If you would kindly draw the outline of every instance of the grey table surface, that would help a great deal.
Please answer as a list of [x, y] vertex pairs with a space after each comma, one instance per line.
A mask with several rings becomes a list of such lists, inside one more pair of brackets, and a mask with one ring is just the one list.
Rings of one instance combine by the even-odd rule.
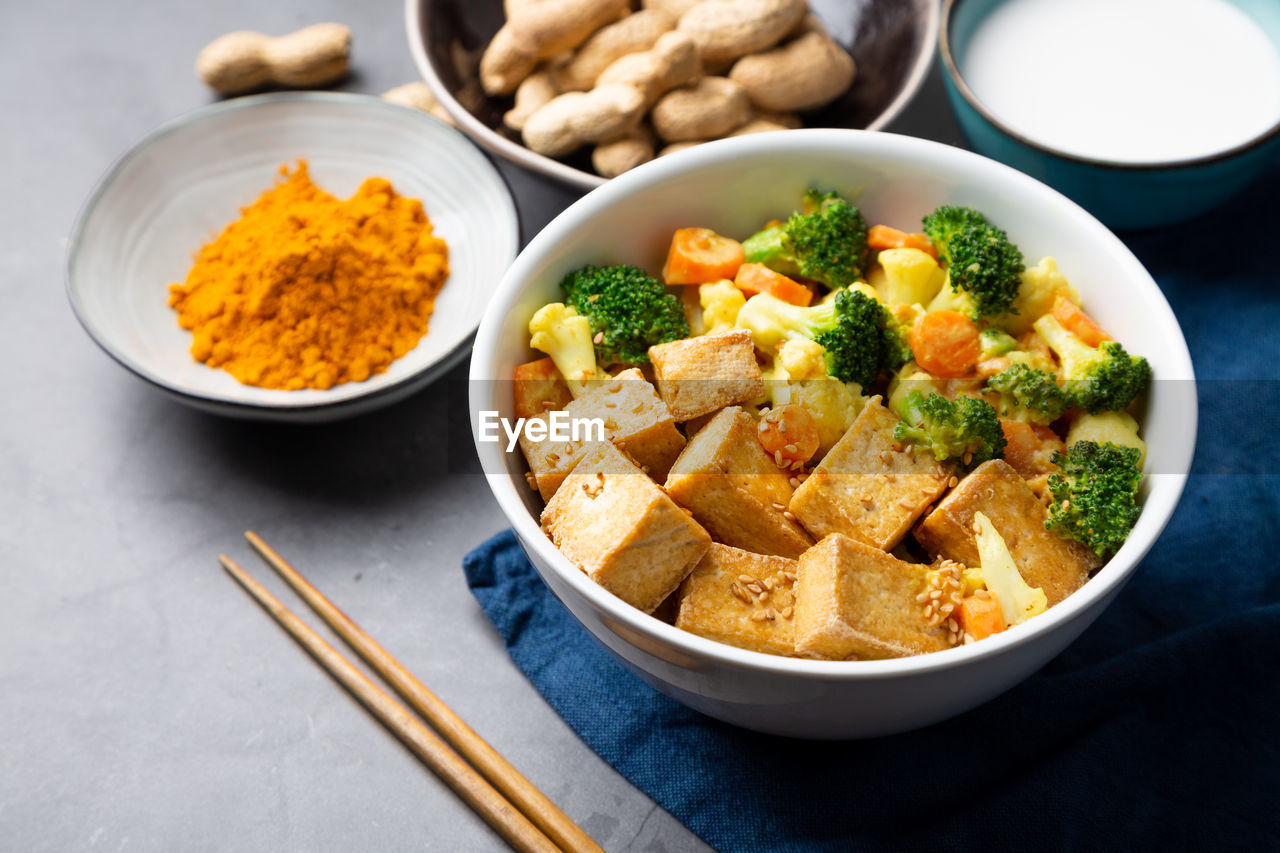
[[[283, 32], [320, 20], [344, 21], [355, 30], [355, 73], [340, 88], [374, 94], [416, 78], [397, 0], [289, 2], [147, 3], [140, 0], [46, 0], [0, 3], [0, 393], [0, 848], [8, 850], [503, 850], [499, 838], [309, 659], [217, 568], [216, 555], [226, 550], [283, 592], [251, 556], [240, 535], [249, 527], [261, 532], [609, 850], [692, 851], [707, 847], [589, 750], [524, 679], [470, 595], [459, 567], [463, 554], [505, 525], [471, 450], [460, 367], [445, 381], [392, 408], [346, 422], [307, 428], [242, 423], [201, 414], [165, 398], [112, 363], [77, 325], [64, 295], [65, 241], [83, 199], [114, 160], [156, 124], [213, 100], [190, 70], [199, 46], [231, 28]], [[578, 194], [503, 163], [529, 238]], [[960, 143], [935, 69], [923, 92], [890, 130]]]

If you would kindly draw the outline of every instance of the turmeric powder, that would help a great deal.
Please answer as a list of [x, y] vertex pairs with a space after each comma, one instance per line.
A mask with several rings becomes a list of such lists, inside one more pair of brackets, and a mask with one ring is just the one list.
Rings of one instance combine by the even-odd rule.
[[282, 180], [241, 211], [241, 217], [199, 250], [184, 283], [171, 284], [169, 304], [178, 311], [178, 325], [193, 332], [192, 356], [212, 367], [220, 367], [245, 384], [278, 389], [326, 389], [344, 382], [365, 380], [414, 348], [427, 329], [435, 298], [449, 272], [446, 242], [436, 237], [420, 201], [398, 195], [385, 178], [369, 177], [351, 198], [343, 202], [312, 183], [305, 160], [293, 169], [281, 168]]

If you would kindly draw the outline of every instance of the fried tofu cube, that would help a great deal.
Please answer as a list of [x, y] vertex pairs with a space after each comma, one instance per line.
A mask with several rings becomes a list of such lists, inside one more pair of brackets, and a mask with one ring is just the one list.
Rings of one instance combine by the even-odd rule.
[[886, 551], [896, 548], [923, 512], [943, 493], [955, 467], [950, 463], [938, 463], [931, 454], [894, 441], [893, 432], [900, 419], [873, 397], [843, 436], [796, 491], [789, 504], [790, 512], [817, 539], [836, 532]]
[[798, 523], [784, 515], [793, 491], [787, 474], [781, 471], [760, 445], [756, 436], [757, 422], [740, 407], [732, 406], [724, 409], [696, 433], [672, 467], [665, 486], [667, 493], [680, 504], [688, 508], [717, 541], [755, 553], [795, 558], [813, 543]]
[[983, 463], [965, 477], [915, 528], [915, 537], [929, 552], [975, 568], [980, 563], [973, 530], [973, 514], [980, 511], [988, 517], [1007, 545], [1022, 576], [1030, 586], [1043, 588], [1050, 606], [1058, 603], [1085, 583], [1090, 572], [1102, 563], [1088, 547], [1045, 529], [1047, 510], [1033, 491], [1012, 466], [999, 459]]
[[728, 406], [756, 399], [764, 395], [765, 387], [755, 353], [750, 332], [745, 329], [733, 329], [719, 333], [677, 340], [649, 348], [658, 392], [669, 407], [676, 421], [683, 422]]
[[621, 451], [609, 442], [600, 442], [581, 459], [546, 506], [541, 517], [542, 527], [559, 550], [598, 584], [641, 611], [652, 612], [674, 591], [702, 557], [712, 541], [706, 531], [672, 500]]
[[754, 651], [778, 655], [794, 655], [793, 620], [797, 561], [781, 557], [760, 555], [714, 542], [680, 588], [676, 627], [722, 643]]
[[[562, 414], [570, 422], [598, 419], [602, 422], [604, 436], [632, 456], [655, 480], [662, 482], [686, 442], [677, 428], [669, 410], [639, 369], [632, 368], [599, 385], [566, 406]], [[578, 440], [559, 441], [530, 439], [527, 429], [520, 433], [520, 444], [543, 499], [550, 500], [574, 466], [594, 445], [585, 426]]]
[[946, 624], [930, 628], [924, 608], [915, 598], [928, 587], [927, 566], [904, 562], [881, 550], [840, 534], [831, 534], [803, 554], [798, 561], [795, 608], [795, 642], [797, 655], [828, 659], [878, 659], [920, 654], [949, 648]]

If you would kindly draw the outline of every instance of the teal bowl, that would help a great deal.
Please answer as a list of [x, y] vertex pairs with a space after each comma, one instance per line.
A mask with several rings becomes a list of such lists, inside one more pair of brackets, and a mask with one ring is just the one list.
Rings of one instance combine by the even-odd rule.
[[[1280, 150], [1280, 121], [1261, 134], [1221, 152], [1197, 158], [1148, 164], [1111, 161], [1074, 155], [1025, 137], [996, 118], [966, 83], [959, 69], [965, 67], [966, 51], [978, 26], [1003, 0], [945, 0], [940, 27], [939, 47], [948, 96], [964, 134], [975, 151], [1005, 163], [1063, 192], [1113, 229], [1158, 227], [1182, 221], [1219, 205], [1250, 183]], [[1280, 4], [1273, 0], [1230, 0], [1235, 6], [1249, 16], [1280, 51]]]

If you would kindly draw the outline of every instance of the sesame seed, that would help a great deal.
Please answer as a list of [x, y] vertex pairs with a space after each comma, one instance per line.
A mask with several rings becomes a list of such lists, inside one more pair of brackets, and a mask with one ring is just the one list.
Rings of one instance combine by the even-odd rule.
[[972, 452], [967, 451], [962, 458], [962, 463], [967, 467], [972, 461], [973, 456]]
[[773, 508], [778, 511], [782, 511], [786, 509], [784, 505], [778, 502], [773, 502], [772, 505]]
[[745, 574], [740, 574], [737, 579], [741, 583], [746, 584], [750, 584], [754, 582], [755, 578]]
[[787, 425], [785, 420], [779, 420], [777, 424], [778, 431], [782, 434], [786, 435], [786, 427]]
[[604, 338], [603, 332], [598, 332], [593, 338], [593, 343], [597, 345], [601, 344], [603, 342]]
[[648, 474], [650, 473], [650, 466], [646, 465], [641, 465], [641, 469], [643, 473]]
[[793, 513], [788, 510], [784, 510], [782, 514], [786, 519], [790, 521], [794, 521], [795, 517]]
[[773, 621], [777, 618], [777, 614], [772, 608], [768, 608], [764, 611], [765, 613], [766, 617], [769, 621]]
[[907, 444], [904, 451], [906, 455], [910, 456], [914, 456], [914, 444]]
[[787, 453], [793, 455], [798, 452], [798, 448], [796, 444], [792, 443], [787, 443], [783, 448]]
[[777, 450], [774, 454], [774, 458], [775, 464], [779, 467], [783, 467], [784, 464], [781, 450]]
[[935, 600], [941, 598], [942, 592], [938, 589], [933, 589], [929, 594], [929, 598]]
[[990, 599], [990, 593], [985, 589], [979, 589], [974, 591], [974, 596], [981, 599]]
[[915, 503], [910, 500], [905, 500], [898, 503], [898, 507], [905, 509], [915, 509]]
[[944, 603], [939, 608], [939, 612], [943, 614], [948, 615], [954, 610], [954, 605], [950, 603]]
[[754, 580], [746, 585], [748, 589], [756, 595], [760, 595], [764, 593], [764, 587], [757, 581]]
[[949, 488], [953, 488], [957, 485], [959, 481], [957, 477], [951, 476], [949, 479], [947, 484]]
[[929, 597], [928, 591], [919, 593], [915, 599], [917, 603], [922, 605], [926, 603]]
[[771, 591], [775, 589], [777, 582], [774, 578], [770, 577], [763, 580], [763, 584], [767, 590]]
[[798, 580], [798, 576], [794, 573], [789, 571], [784, 571], [783, 575], [789, 582], [794, 583]]
[[730, 585], [730, 592], [737, 598], [745, 604], [751, 604], [751, 597], [740, 587], [735, 583]]
[[801, 481], [796, 477], [794, 476], [789, 479], [789, 484], [792, 488], [796, 488], [800, 485]]
[[766, 620], [766, 616], [764, 611], [754, 611], [751, 616], [752, 621], [758, 622], [762, 622]]
[[793, 606], [788, 606], [781, 611], [781, 615], [783, 619], [789, 619], [792, 617], [794, 610]]

